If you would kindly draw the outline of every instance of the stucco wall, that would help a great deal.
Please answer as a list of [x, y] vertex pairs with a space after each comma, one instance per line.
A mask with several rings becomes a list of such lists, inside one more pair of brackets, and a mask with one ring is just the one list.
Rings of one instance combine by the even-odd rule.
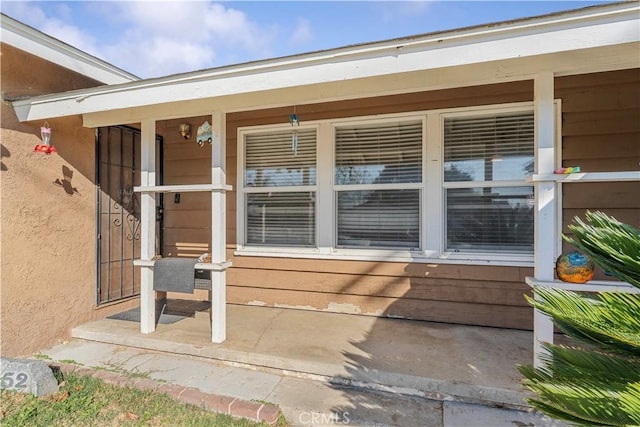
[[94, 130], [83, 128], [79, 117], [49, 122], [52, 132], [52, 142], [59, 154], [47, 155], [33, 152], [34, 146], [40, 142], [40, 123], [18, 123], [9, 101], [29, 96], [94, 86], [97, 82], [2, 44], [1, 83], [3, 100], [1, 108], [1, 134], [2, 154], [0, 178], [0, 353], [4, 356], [27, 355], [69, 336], [71, 328], [100, 315], [95, 309], [95, 231]]

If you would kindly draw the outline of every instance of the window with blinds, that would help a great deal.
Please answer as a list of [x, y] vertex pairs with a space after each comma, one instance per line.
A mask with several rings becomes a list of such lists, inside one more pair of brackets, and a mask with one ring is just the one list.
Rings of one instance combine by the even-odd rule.
[[254, 245], [285, 246], [315, 246], [315, 192], [271, 192], [269, 193], [252, 193], [246, 194], [246, 243]]
[[335, 251], [336, 256], [431, 258], [444, 256], [452, 260], [518, 261], [532, 259], [534, 230], [534, 186], [525, 179], [534, 172], [535, 128], [533, 106], [530, 102], [444, 110], [425, 111], [348, 119], [324, 119], [294, 127], [287, 124], [240, 128], [238, 132], [238, 246], [240, 252], [273, 254], [280, 256], [328, 257]]
[[371, 125], [350, 125], [335, 127], [335, 182], [337, 213], [337, 247], [359, 247], [416, 249], [420, 247], [420, 189], [422, 181], [423, 120], [378, 123]]
[[316, 207], [315, 196], [316, 174], [316, 129], [294, 129], [281, 131], [245, 134], [244, 139], [244, 181], [243, 190], [245, 194], [245, 243], [251, 245], [278, 246], [307, 246], [312, 247], [316, 245]]
[[244, 187], [277, 187], [315, 185], [316, 181], [316, 129], [296, 130], [291, 130], [265, 133], [249, 134], [245, 135], [245, 164]]
[[487, 252], [532, 252], [534, 235], [533, 220], [533, 187], [490, 187], [446, 189], [446, 203], [447, 215], [446, 219], [447, 239], [448, 250], [457, 251], [464, 251], [469, 250]]
[[533, 186], [526, 185], [525, 178], [532, 173], [534, 161], [534, 117], [532, 111], [513, 113], [465, 117], [446, 117], [444, 121], [444, 176], [446, 223], [446, 245], [448, 250], [457, 251], [507, 252], [522, 252], [529, 253], [533, 251]]
[[420, 227], [420, 201], [419, 190], [367, 190], [363, 191], [337, 191], [338, 219], [338, 247], [365, 247], [419, 249]]
[[446, 117], [444, 123], [444, 182], [475, 181], [523, 180], [532, 172], [534, 156], [534, 117], [532, 112], [523, 113], [475, 117]]
[[335, 175], [335, 181], [336, 185], [361, 184], [407, 183], [422, 182], [422, 120], [417, 121], [354, 126], [341, 126], [336, 128], [335, 135], [335, 150], [336, 154]]

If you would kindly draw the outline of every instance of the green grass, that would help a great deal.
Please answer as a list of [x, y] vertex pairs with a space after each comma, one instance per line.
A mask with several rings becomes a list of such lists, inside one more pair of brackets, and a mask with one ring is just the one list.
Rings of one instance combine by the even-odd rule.
[[48, 355], [40, 353], [36, 353], [35, 355], [34, 353], [34, 358], [44, 360], [51, 360], [51, 356], [50, 358]]
[[183, 426], [242, 426], [251, 427], [263, 425], [248, 420], [236, 419], [226, 415], [216, 414], [195, 406], [180, 403], [165, 394], [110, 385], [91, 377], [68, 374], [60, 384], [60, 390], [53, 395], [37, 398], [29, 394], [23, 394], [5, 390], [0, 393], [0, 423], [3, 427], [24, 426], [44, 427], [55, 426]]

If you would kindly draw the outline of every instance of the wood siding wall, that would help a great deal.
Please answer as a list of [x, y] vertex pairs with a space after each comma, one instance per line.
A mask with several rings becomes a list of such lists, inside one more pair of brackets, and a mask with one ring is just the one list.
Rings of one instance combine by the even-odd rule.
[[[277, 306], [490, 326], [529, 329], [532, 325], [532, 313], [522, 296], [529, 291], [523, 278], [533, 273], [531, 268], [408, 263], [318, 260], [233, 256], [236, 239], [236, 191], [227, 194], [227, 232], [228, 254], [234, 265], [228, 272], [228, 301], [232, 303]], [[629, 94], [638, 89], [637, 71], [559, 78], [557, 96], [563, 98], [563, 119], [567, 121], [567, 135], [572, 137], [562, 150], [568, 164], [585, 165], [585, 169], [598, 161], [588, 162], [581, 159], [595, 159], [602, 154], [601, 146], [583, 131], [580, 121], [588, 121], [591, 126], [599, 111], [607, 114], [598, 121], [605, 127], [622, 128], [638, 133], [629, 122], [637, 119], [637, 102]], [[297, 106], [296, 113], [305, 121], [413, 111], [529, 101], [534, 97], [532, 81], [509, 83]], [[210, 195], [191, 193], [182, 195], [178, 205], [169, 196], [165, 203], [165, 256], [196, 256], [208, 250], [210, 235]], [[197, 147], [194, 138], [185, 142], [177, 133], [178, 124], [185, 121], [191, 123], [193, 132], [207, 117], [159, 122], [159, 130], [165, 138], [165, 184], [202, 183], [210, 180], [210, 149]], [[274, 109], [228, 114], [227, 119], [227, 182], [235, 187], [237, 180], [237, 128], [244, 126], [286, 123], [293, 106]], [[606, 166], [618, 170], [633, 170], [625, 159], [633, 149], [632, 136], [626, 135]], [[565, 208], [570, 212], [585, 210], [578, 195], [565, 192]], [[636, 119], [626, 110], [622, 119], [615, 112], [625, 108], [635, 109]], [[605, 92], [609, 98], [608, 107], [603, 108], [598, 96]], [[612, 185], [628, 196], [628, 185]], [[625, 215], [634, 215], [630, 209]]]
[[[562, 110], [563, 131], [562, 152], [563, 166], [580, 166], [582, 171], [589, 172], [638, 170], [640, 163], [640, 68], [617, 72], [593, 74], [556, 78], [556, 97], [562, 98]], [[567, 226], [577, 216], [583, 217], [585, 210], [601, 210], [624, 222], [640, 228], [640, 182], [628, 182], [626, 183], [588, 183], [563, 185], [563, 231], [568, 232]], [[602, 273], [598, 272], [596, 278], [607, 279]], [[565, 243], [565, 250], [569, 248]]]

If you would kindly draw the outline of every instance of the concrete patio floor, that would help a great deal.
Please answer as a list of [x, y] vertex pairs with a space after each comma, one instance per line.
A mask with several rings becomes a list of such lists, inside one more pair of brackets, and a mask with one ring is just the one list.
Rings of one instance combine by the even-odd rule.
[[136, 348], [211, 359], [230, 365], [299, 378], [321, 380], [337, 386], [349, 386], [439, 400], [484, 404], [523, 409], [525, 393], [515, 365], [532, 363], [532, 332], [371, 317], [268, 307], [227, 305], [227, 340], [221, 344], [211, 344], [209, 312], [200, 312], [171, 324], [158, 324], [156, 332], [146, 335], [139, 333], [139, 322], [110, 319], [95, 321], [76, 328], [71, 333], [76, 338]]

